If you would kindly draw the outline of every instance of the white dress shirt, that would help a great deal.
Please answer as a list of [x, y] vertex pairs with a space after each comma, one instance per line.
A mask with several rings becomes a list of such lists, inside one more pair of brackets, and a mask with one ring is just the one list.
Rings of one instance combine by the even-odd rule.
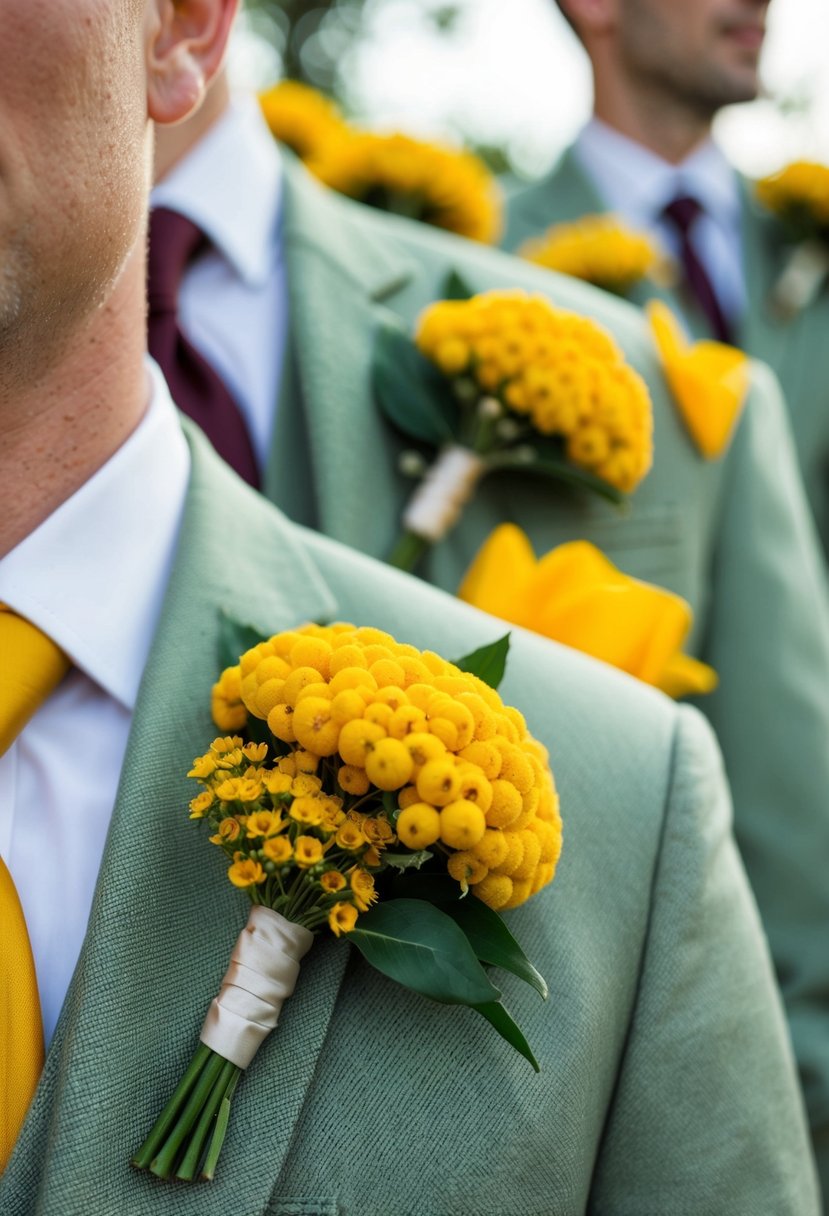
[[697, 198], [704, 210], [693, 228], [692, 243], [707, 272], [724, 312], [733, 321], [742, 316], [747, 302], [741, 238], [741, 204], [737, 175], [715, 143], [709, 139], [678, 165], [667, 162], [648, 149], [594, 118], [579, 132], [573, 152], [608, 208], [635, 226], [655, 234], [669, 252], [676, 255], [680, 245], [675, 227], [661, 215], [665, 206], [679, 195]]
[[179, 297], [179, 322], [184, 333], [224, 381], [243, 413], [260, 469], [268, 459], [286, 340], [288, 313], [287, 281], [280, 237], [281, 169], [277, 146], [253, 97], [235, 97], [227, 110], [192, 149], [152, 191], [151, 206], [164, 207], [186, 216], [206, 233], [213, 245], [186, 270]]
[[97, 473], [0, 562], [0, 599], [41, 628], [69, 655], [74, 667], [0, 760], [0, 853], [12, 875], [22, 903], [35, 960], [47, 1045], [51, 1037], [82, 945], [140, 681], [154, 635], [172, 565], [189, 476], [190, 454], [162, 375], [148, 359], [149, 407], [137, 429]]

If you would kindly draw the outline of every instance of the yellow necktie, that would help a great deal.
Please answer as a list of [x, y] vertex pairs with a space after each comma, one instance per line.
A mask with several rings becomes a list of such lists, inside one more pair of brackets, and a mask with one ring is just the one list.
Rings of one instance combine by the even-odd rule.
[[[43, 1064], [44, 1051], [41, 1013], [32, 951], [20, 901], [8, 868], [0, 857], [0, 1174], [4, 1170], [33, 1096]], [[4, 754], [42, 703], [46, 700], [69, 668], [69, 662], [61, 650], [35, 626], [0, 603], [0, 755]]]

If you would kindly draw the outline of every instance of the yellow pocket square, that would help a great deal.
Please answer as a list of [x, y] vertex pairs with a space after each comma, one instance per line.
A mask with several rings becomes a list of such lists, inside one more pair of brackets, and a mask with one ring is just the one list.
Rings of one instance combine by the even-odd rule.
[[495, 529], [478, 552], [458, 592], [460, 598], [485, 611], [602, 660], [675, 697], [712, 692], [718, 679], [711, 667], [680, 652], [692, 624], [692, 611], [682, 597], [624, 574], [591, 543], [581, 540], [560, 545], [538, 560], [526, 535], [514, 525], [506, 524]]
[[749, 359], [743, 352], [723, 343], [706, 340], [690, 343], [670, 309], [661, 301], [651, 300], [647, 306], [647, 313], [667, 381], [676, 400], [683, 420], [698, 449], [706, 459], [716, 459], [728, 445], [746, 398], [750, 384]]

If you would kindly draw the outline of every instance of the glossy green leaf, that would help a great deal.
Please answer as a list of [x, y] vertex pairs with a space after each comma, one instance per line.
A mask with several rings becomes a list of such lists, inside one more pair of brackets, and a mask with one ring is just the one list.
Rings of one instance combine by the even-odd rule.
[[471, 298], [475, 293], [457, 271], [453, 269], [449, 273], [443, 283], [441, 290], [441, 299], [464, 301]]
[[410, 438], [438, 447], [452, 440], [457, 418], [457, 407], [452, 397], [449, 383], [418, 350], [411, 336], [400, 326], [390, 322], [381, 324], [376, 335], [373, 353], [372, 378], [377, 401], [384, 414], [395, 427]]
[[624, 504], [627, 500], [627, 496], [614, 486], [584, 469], [579, 468], [564, 458], [546, 457], [539, 454], [533, 459], [521, 451], [512, 452], [508, 450], [488, 458], [488, 465], [490, 472], [505, 471], [544, 477], [561, 485], [565, 485], [594, 494], [616, 505]]
[[476, 1010], [491, 1024], [501, 1037], [517, 1050], [520, 1054], [526, 1058], [536, 1072], [540, 1072], [540, 1067], [523, 1033], [501, 1002], [492, 1002], [477, 1006]]
[[348, 939], [378, 971], [406, 987], [438, 1002], [487, 1008], [500, 997], [499, 991], [492, 985], [463, 932], [452, 918], [430, 904], [420, 900], [392, 900], [378, 905], [358, 919], [357, 926], [348, 935]]
[[219, 664], [220, 670], [238, 664], [241, 655], [265, 639], [259, 630], [238, 621], [223, 611], [220, 611], [219, 634]]
[[508, 633], [501, 638], [454, 661], [455, 665], [462, 670], [478, 677], [493, 689], [498, 688], [504, 676], [510, 643], [510, 634]]
[[453, 918], [465, 934], [478, 959], [483, 962], [503, 969], [523, 980], [536, 990], [544, 1000], [548, 997], [548, 987], [542, 976], [532, 964], [508, 928], [500, 914], [475, 897], [440, 904], [441, 909]]

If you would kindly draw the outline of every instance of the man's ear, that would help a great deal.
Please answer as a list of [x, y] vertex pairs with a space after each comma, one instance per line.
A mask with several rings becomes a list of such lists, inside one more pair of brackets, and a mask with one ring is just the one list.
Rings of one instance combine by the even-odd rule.
[[558, 0], [560, 8], [571, 25], [582, 38], [598, 33], [605, 33], [616, 24], [619, 18], [618, 5], [617, 0]]
[[150, 0], [146, 12], [145, 31], [148, 117], [158, 124], [172, 124], [183, 120], [199, 106], [210, 81], [220, 70], [239, 0]]

